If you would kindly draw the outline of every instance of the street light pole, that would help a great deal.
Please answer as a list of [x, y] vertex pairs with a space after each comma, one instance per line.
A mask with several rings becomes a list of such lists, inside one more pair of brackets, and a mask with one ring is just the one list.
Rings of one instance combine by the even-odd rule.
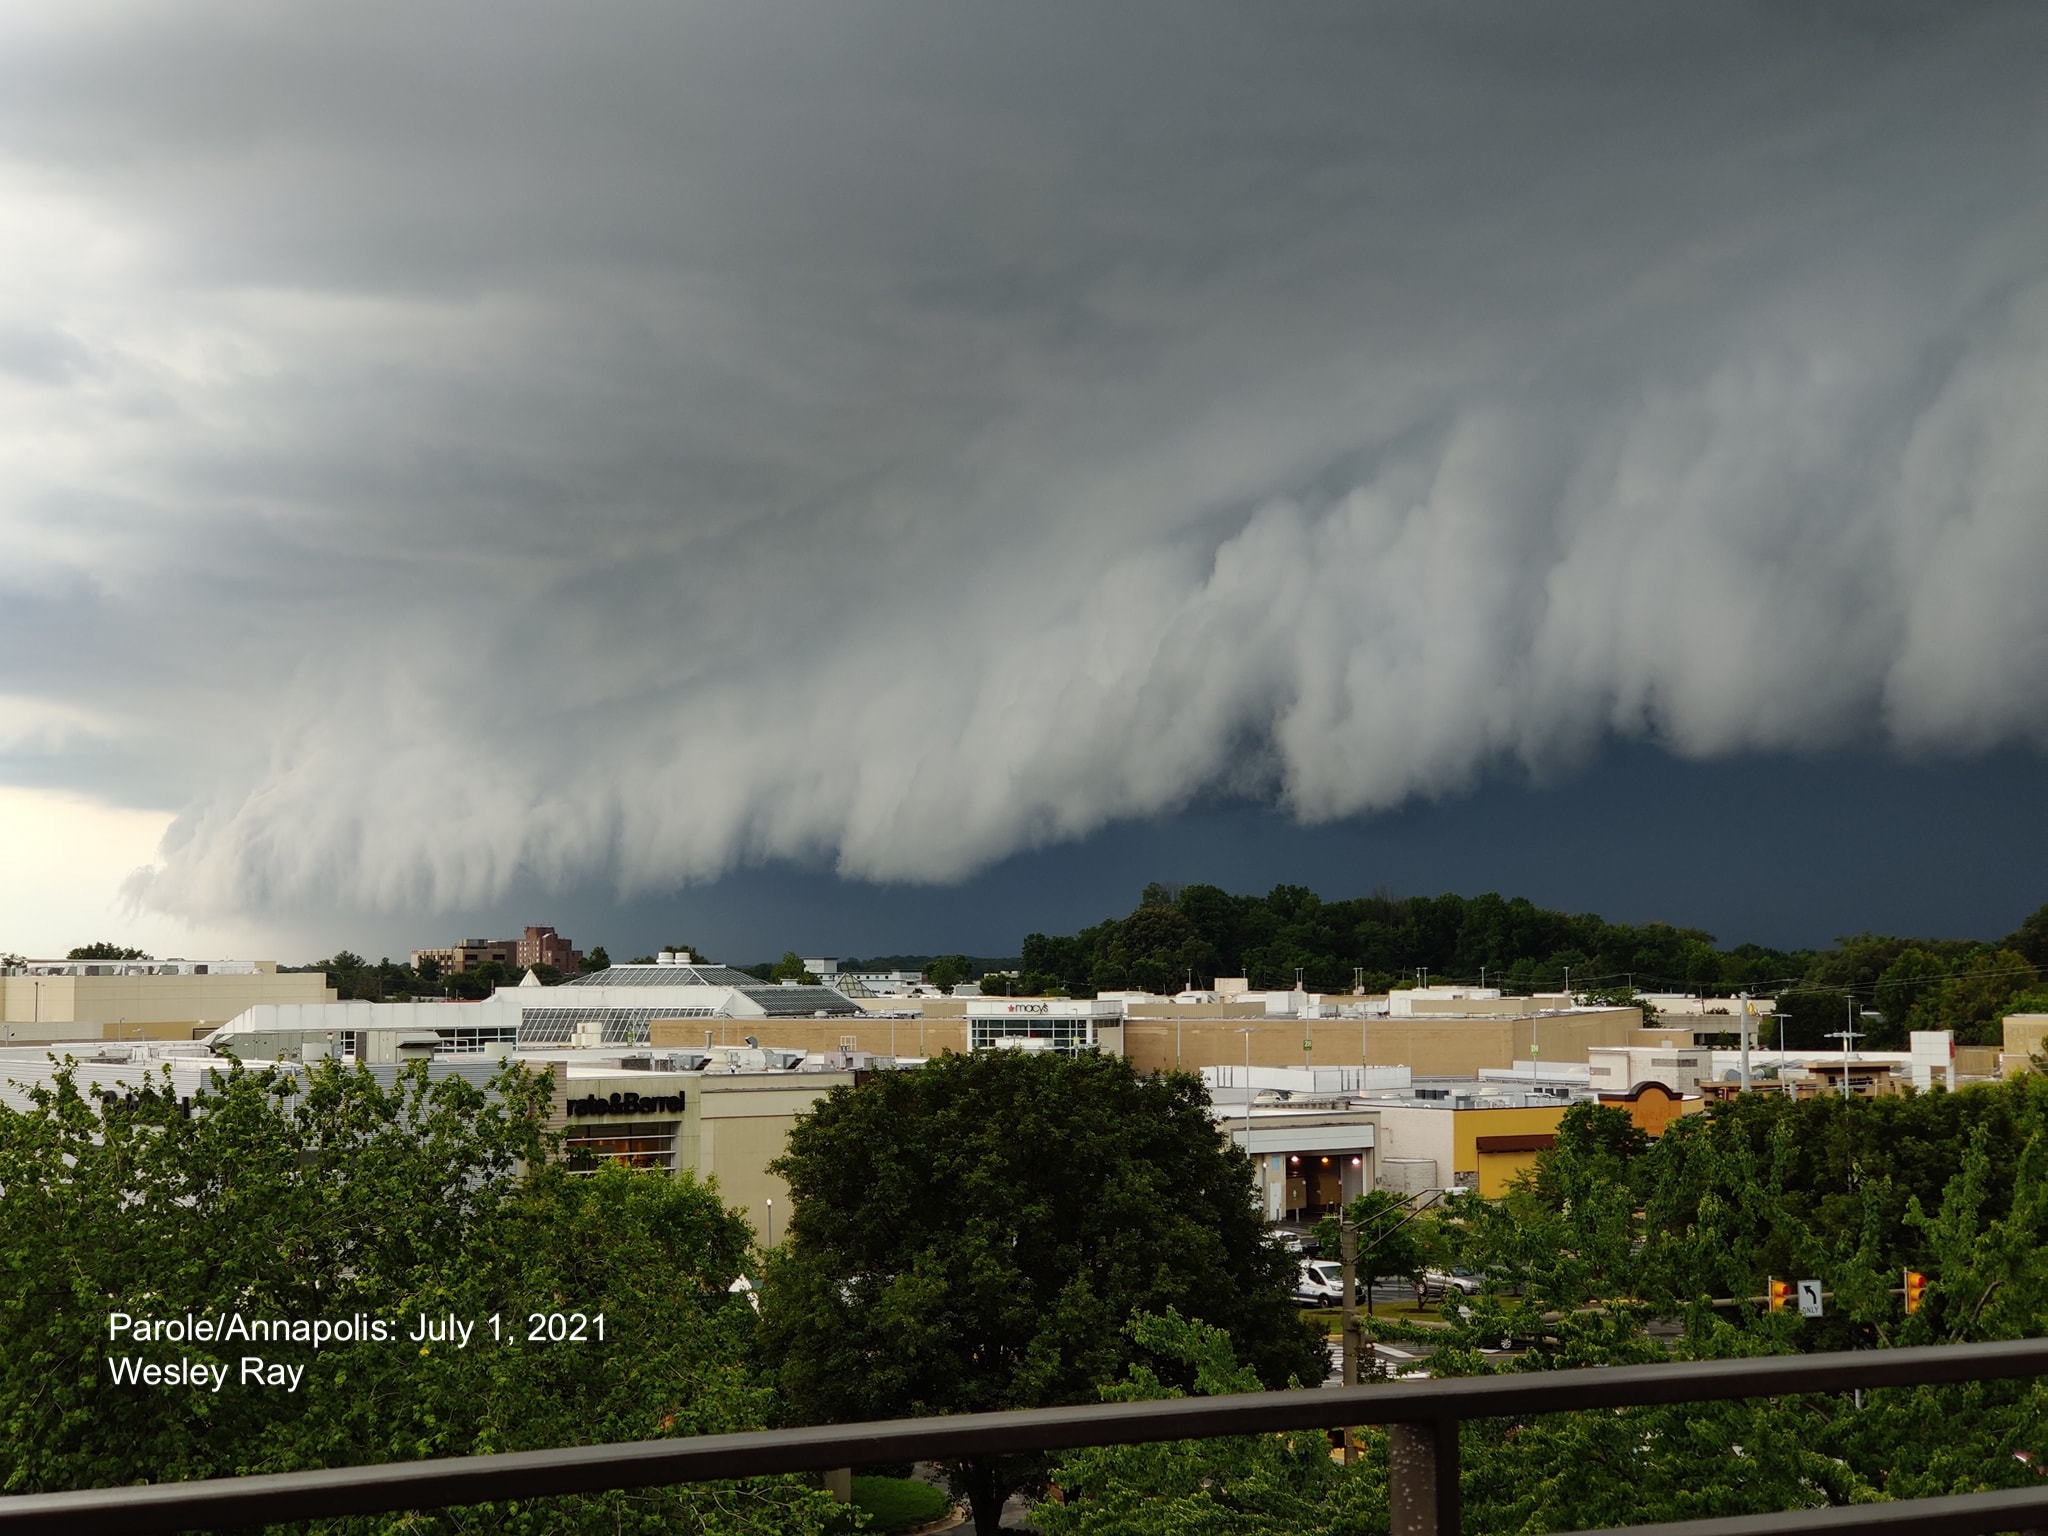
[[[1340, 1205], [1339, 1223], [1342, 1288], [1342, 1331], [1343, 1345], [1342, 1384], [1347, 1387], [1358, 1386], [1360, 1378], [1359, 1363], [1362, 1348], [1362, 1335], [1356, 1305], [1356, 1264], [1358, 1256], [1358, 1226]], [[1354, 1434], [1351, 1425], [1343, 1429], [1343, 1460], [1347, 1465], [1352, 1462], [1354, 1451]]]
[[1236, 1030], [1244, 1039], [1244, 1099], [1245, 1149], [1248, 1158], [1253, 1158], [1252, 1137], [1252, 1103], [1253, 1097], [1249, 1055], [1250, 1038], [1256, 1026], [1246, 1026]]
[[1856, 1002], [1852, 992], [1845, 1000], [1848, 1011], [1848, 1019], [1842, 1031], [1830, 1033], [1830, 1038], [1840, 1038], [1843, 1044], [1841, 1095], [1845, 1101], [1850, 1097], [1849, 1082], [1852, 1040], [1862, 1037], [1861, 1033], [1854, 1030]]
[[1740, 996], [1741, 1012], [1740, 1016], [1741, 1040], [1740, 1075], [1741, 1091], [1746, 1095], [1751, 1088], [1750, 1034], [1751, 1026], [1750, 996], [1745, 992]]

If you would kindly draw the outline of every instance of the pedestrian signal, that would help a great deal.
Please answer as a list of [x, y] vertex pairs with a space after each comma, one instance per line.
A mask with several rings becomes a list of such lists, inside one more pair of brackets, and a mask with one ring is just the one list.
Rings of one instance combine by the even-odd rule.
[[1903, 1287], [1905, 1312], [1910, 1315], [1920, 1307], [1927, 1281], [1925, 1274], [1908, 1269], [1904, 1271]]
[[1783, 1281], [1773, 1278], [1768, 1281], [1768, 1297], [1770, 1310], [1777, 1311], [1784, 1309], [1791, 1300], [1793, 1293], [1793, 1284], [1789, 1281]]

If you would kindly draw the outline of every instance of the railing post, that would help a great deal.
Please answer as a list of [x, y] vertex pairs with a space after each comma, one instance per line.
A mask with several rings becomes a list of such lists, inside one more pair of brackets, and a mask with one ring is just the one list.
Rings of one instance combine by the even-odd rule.
[[1389, 1424], [1391, 1536], [1460, 1536], [1459, 1423], [1455, 1418], [1430, 1419]]

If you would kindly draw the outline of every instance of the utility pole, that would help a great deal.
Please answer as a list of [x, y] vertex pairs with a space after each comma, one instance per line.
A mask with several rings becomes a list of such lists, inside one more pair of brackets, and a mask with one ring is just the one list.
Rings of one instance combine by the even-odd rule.
[[1250, 1038], [1256, 1026], [1246, 1026], [1236, 1030], [1244, 1039], [1244, 1098], [1245, 1148], [1248, 1158], [1253, 1156], [1252, 1141], [1252, 1115], [1253, 1093], [1249, 1055], [1250, 1047]]
[[1839, 1037], [1842, 1041], [1842, 1072], [1841, 1095], [1845, 1101], [1850, 1097], [1849, 1082], [1852, 1041], [1862, 1035], [1854, 1029], [1856, 1002], [1852, 991], [1845, 999], [1848, 1012], [1848, 1019], [1842, 1031], [1832, 1032], [1830, 1037]]
[[[1340, 1246], [1342, 1289], [1342, 1325], [1343, 1345], [1342, 1384], [1347, 1387], [1358, 1386], [1360, 1378], [1359, 1364], [1362, 1347], [1362, 1333], [1356, 1307], [1356, 1265], [1358, 1254], [1358, 1227], [1340, 1205]], [[1344, 1429], [1344, 1460], [1347, 1465], [1353, 1460], [1353, 1429], [1347, 1425]]]
[[1750, 1040], [1751, 1018], [1749, 996], [1746, 991], [1740, 995], [1741, 1009], [1741, 1091], [1746, 1094], [1751, 1090]]

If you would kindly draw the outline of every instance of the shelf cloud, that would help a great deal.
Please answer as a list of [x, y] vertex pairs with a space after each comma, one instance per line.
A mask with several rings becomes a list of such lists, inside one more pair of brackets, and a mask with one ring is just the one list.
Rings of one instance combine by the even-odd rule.
[[370, 4], [304, 14], [224, 3], [67, 5], [0, 24], [0, 778], [178, 814], [131, 899], [188, 918], [269, 909], [475, 907], [523, 880], [657, 892], [770, 857], [817, 859], [859, 878], [948, 881], [1005, 855], [1222, 793], [1263, 797], [1310, 821], [1374, 813], [1510, 772], [1568, 775], [1619, 738], [1695, 757], [1840, 749], [1965, 754], [2048, 739], [2048, 97], [2037, 88], [2048, 14], [2034, 7], [1054, 7]]

